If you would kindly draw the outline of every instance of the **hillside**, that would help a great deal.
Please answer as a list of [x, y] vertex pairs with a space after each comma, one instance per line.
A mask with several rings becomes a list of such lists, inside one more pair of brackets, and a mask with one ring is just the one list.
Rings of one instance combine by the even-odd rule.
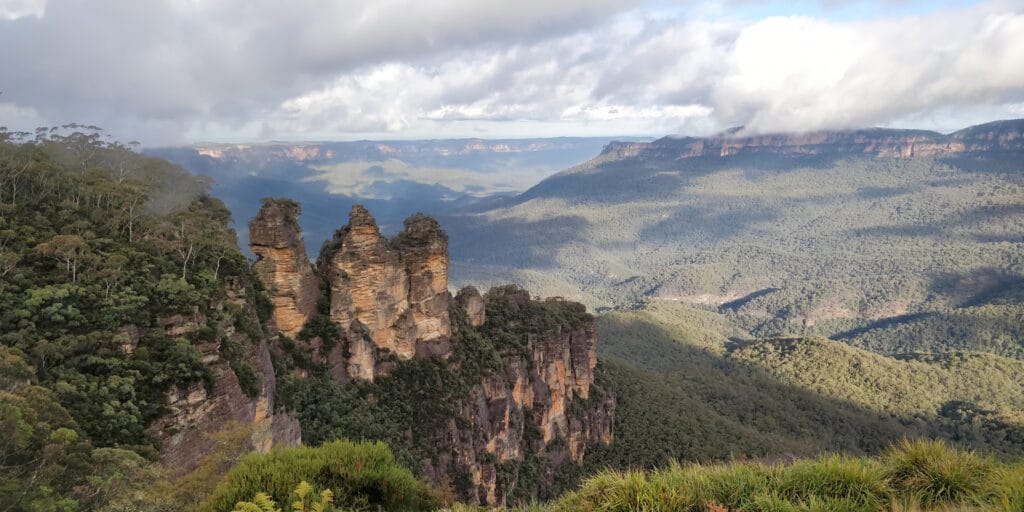
[[982, 353], [958, 353], [898, 360], [822, 338], [779, 339], [740, 343], [726, 338], [728, 328], [716, 314], [669, 302], [640, 311], [606, 313], [599, 316], [601, 370], [597, 379], [618, 396], [614, 442], [608, 449], [594, 452], [592, 463], [623, 469], [634, 467], [661, 467], [671, 460], [710, 462], [738, 459], [782, 460], [825, 452], [876, 454], [904, 436], [944, 437], [962, 446], [1012, 458], [1024, 455], [1024, 419], [1019, 412], [1024, 405], [1023, 362]]
[[443, 218], [453, 235], [454, 281], [514, 280], [541, 293], [579, 300], [594, 308], [632, 308], [651, 302], [680, 302], [719, 312], [748, 337], [821, 335], [888, 354], [955, 349], [979, 350], [1020, 358], [1024, 269], [1024, 121], [1007, 121], [972, 127], [950, 135], [910, 130], [871, 130], [743, 137], [729, 134], [710, 138], [665, 138], [649, 143], [614, 143], [595, 159], [548, 178], [502, 207]]

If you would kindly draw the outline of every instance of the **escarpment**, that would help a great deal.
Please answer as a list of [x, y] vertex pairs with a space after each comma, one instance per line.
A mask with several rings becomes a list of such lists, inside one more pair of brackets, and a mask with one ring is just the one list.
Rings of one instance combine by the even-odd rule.
[[971, 127], [949, 134], [920, 130], [884, 129], [880, 128], [838, 131], [744, 135], [744, 128], [735, 128], [718, 135], [707, 137], [664, 137], [651, 142], [613, 142], [607, 145], [600, 156], [574, 168], [578, 170], [587, 170], [602, 164], [625, 160], [639, 160], [643, 162], [672, 162], [695, 158], [711, 159], [738, 156], [763, 156], [802, 157], [823, 155], [840, 156], [866, 156], [884, 158], [906, 158], [928, 156], [944, 158], [971, 155], [995, 156], [1020, 152], [1024, 147], [1024, 119], [988, 123]]
[[[149, 433], [159, 441], [161, 461], [175, 474], [194, 470], [219, 442], [213, 434], [232, 427], [249, 448], [264, 452], [275, 446], [298, 446], [301, 442], [301, 428], [296, 418], [276, 406], [277, 380], [271, 357], [271, 342], [261, 326], [255, 307], [254, 289], [241, 279], [230, 279], [225, 287], [224, 297], [209, 305], [205, 314], [198, 307], [189, 315], [175, 315], [161, 319], [165, 336], [191, 338], [214, 377], [212, 382], [195, 384], [186, 388], [174, 387], [166, 395], [165, 412], [148, 427]], [[125, 329], [126, 339], [132, 340], [133, 330]]]
[[298, 221], [301, 209], [297, 203], [286, 200], [274, 200], [266, 199], [257, 217], [250, 222], [249, 231], [251, 250], [258, 257], [253, 269], [266, 286], [274, 304], [274, 317], [277, 328], [283, 333], [294, 338], [315, 312], [318, 296], [318, 280], [308, 259]]
[[[417, 462], [420, 475], [470, 501], [492, 505], [541, 497], [565, 466], [581, 464], [589, 445], [612, 442], [615, 398], [593, 382], [597, 363], [595, 322], [582, 305], [558, 299], [533, 300], [527, 292], [513, 286], [495, 288], [483, 295], [470, 286], [453, 295], [448, 290], [448, 238], [436, 221], [419, 213], [406, 220], [403, 231], [391, 239], [384, 237], [370, 213], [359, 205], [352, 208], [349, 220], [323, 248], [317, 262], [318, 282], [298, 281], [299, 289], [268, 286], [274, 304], [293, 304], [292, 297], [305, 297], [309, 286], [320, 295], [318, 311], [297, 334], [297, 343], [338, 386], [358, 386], [369, 398], [361, 407], [376, 409], [419, 395], [424, 399], [409, 406], [431, 412], [420, 423], [407, 416], [388, 419], [406, 432], [398, 436]], [[265, 226], [286, 223], [274, 218], [297, 210], [282, 209], [267, 202], [257, 218]], [[304, 254], [301, 237], [292, 236], [284, 253]], [[331, 325], [337, 339], [326, 341], [323, 326]], [[254, 253], [267, 245], [262, 238], [254, 238]], [[341, 429], [341, 435], [358, 435]]]

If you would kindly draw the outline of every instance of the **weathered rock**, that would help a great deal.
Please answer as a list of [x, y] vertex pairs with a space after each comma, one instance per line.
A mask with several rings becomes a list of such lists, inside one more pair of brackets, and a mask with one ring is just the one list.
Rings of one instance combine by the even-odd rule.
[[460, 306], [466, 313], [470, 324], [476, 328], [484, 324], [486, 320], [486, 304], [479, 292], [474, 286], [467, 286], [460, 290], [456, 296], [456, 300]]
[[[461, 489], [463, 499], [489, 505], [505, 504], [507, 493], [518, 485], [513, 481], [499, 485], [495, 476], [496, 465], [530, 458], [539, 461], [543, 476], [539, 484], [548, 486], [562, 463], [581, 463], [589, 445], [613, 442], [615, 397], [600, 390], [595, 396], [596, 335], [593, 318], [585, 314], [581, 305], [551, 299], [555, 303], [544, 305], [569, 310], [579, 319], [572, 324], [534, 333], [515, 323], [521, 321], [535, 325], [541, 319], [530, 315], [544, 315], [544, 308], [536, 308], [527, 291], [512, 287], [502, 287], [488, 292], [488, 299], [506, 311], [506, 316], [517, 319], [499, 328], [506, 332], [521, 332], [519, 348], [505, 351], [501, 363], [501, 370], [487, 375], [470, 390], [466, 399], [457, 404], [456, 413], [458, 421], [449, 424], [449, 431], [441, 441], [444, 453], [454, 454], [451, 458], [438, 458], [436, 463], [424, 461], [425, 473], [441, 486], [445, 481], [440, 475], [451, 474], [454, 465], [467, 472], [473, 483], [471, 489]], [[467, 291], [458, 295], [465, 298], [473, 294]]]
[[[417, 431], [417, 442], [430, 444], [429, 455], [421, 463], [420, 473], [438, 486], [456, 489], [464, 500], [498, 506], [517, 485], [515, 467], [526, 460], [541, 472], [540, 486], [551, 484], [561, 464], [581, 463], [589, 445], [612, 442], [615, 396], [594, 391], [594, 369], [597, 363], [595, 321], [581, 305], [556, 299], [537, 304], [525, 290], [512, 286], [493, 288], [485, 299], [473, 286], [462, 289], [455, 298], [448, 291], [448, 238], [435, 220], [418, 214], [406, 220], [403, 231], [392, 240], [384, 238], [371, 214], [360, 205], [353, 206], [349, 221], [322, 250], [317, 264], [320, 279], [330, 294], [329, 320], [340, 330], [341, 338], [326, 354], [322, 339], [308, 340], [307, 347], [337, 382], [370, 381], [387, 375], [412, 357], [448, 360], [455, 343], [483, 343], [476, 347], [460, 345], [462, 357], [447, 364], [457, 373], [467, 361], [475, 373], [451, 405], [452, 415], [431, 432]], [[278, 247], [297, 254], [299, 228], [289, 223], [298, 210], [273, 204], [252, 224], [263, 230], [256, 239], [260, 248]], [[268, 286], [275, 304], [301, 312], [298, 290], [307, 289], [304, 276], [297, 286]], [[259, 273], [281, 282], [295, 279], [304, 260], [288, 257], [289, 263]], [[221, 412], [209, 411], [214, 417], [249, 417], [249, 410], [234, 411], [224, 402]], [[272, 405], [258, 402], [252, 414], [258, 424]], [[278, 255], [264, 249], [265, 257], [258, 264]], [[490, 306], [498, 308], [496, 315], [487, 315]], [[412, 425], [405, 438], [413, 441]], [[500, 339], [507, 347], [492, 347]], [[457, 332], [450, 311], [456, 315]]]
[[863, 155], [884, 158], [904, 158], [925, 156], [948, 157], [975, 154], [993, 154], [1019, 152], [1024, 149], [1024, 119], [988, 123], [970, 127], [948, 135], [925, 130], [871, 129], [747, 135], [743, 128], [736, 128], [712, 137], [666, 137], [650, 142], [613, 142], [607, 145], [600, 156], [576, 167], [582, 171], [605, 163], [628, 159], [664, 162], [694, 158], [718, 158], [742, 155], [772, 155], [794, 157], [817, 155]]
[[449, 298], [448, 293], [448, 243], [447, 236], [434, 219], [418, 213], [404, 221], [404, 230], [393, 242], [400, 252], [409, 277], [409, 301], [416, 330], [416, 341], [421, 342], [451, 337], [451, 325], [448, 313]]
[[[221, 357], [218, 342], [208, 342], [197, 345], [203, 360], [216, 377], [212, 386], [208, 389], [200, 383], [184, 388], [173, 388], [166, 395], [167, 412], [148, 427], [148, 431], [161, 443], [161, 460], [173, 473], [183, 473], [194, 469], [213, 448], [216, 441], [208, 436], [221, 431], [230, 425], [237, 424], [250, 429], [249, 446], [260, 451], [266, 451], [275, 445], [295, 446], [301, 443], [301, 431], [297, 420], [286, 413], [275, 409], [276, 379], [267, 340], [249, 340], [247, 335], [234, 331], [233, 320], [229, 315], [220, 327], [239, 346], [246, 347], [244, 362], [254, 368], [260, 377], [260, 387], [254, 397], [246, 395], [228, 361]], [[163, 326], [166, 334], [186, 332], [191, 333], [208, 324], [209, 319], [197, 312], [191, 315], [180, 315], [165, 319]], [[248, 315], [250, 321], [255, 321], [255, 314], [250, 304], [244, 302], [245, 292], [241, 283], [229, 284], [226, 294], [233, 303], [240, 297], [244, 306], [237, 314]], [[222, 308], [223, 304], [216, 304], [215, 308]]]
[[[376, 364], [382, 354], [392, 354], [400, 360], [412, 359], [417, 353], [445, 357], [446, 340], [452, 335], [448, 310], [450, 296], [447, 290], [448, 276], [447, 237], [434, 219], [420, 215], [407, 219], [404, 230], [392, 243], [382, 236], [374, 219], [360, 204], [352, 208], [349, 224], [335, 235], [334, 242], [321, 257], [322, 264], [328, 267], [327, 277], [331, 295], [330, 318], [346, 331], [349, 345], [348, 377], [359, 380], [372, 380], [380, 371]], [[367, 336], [357, 335], [356, 323], [367, 331]]]
[[297, 219], [301, 212], [300, 206], [293, 201], [285, 199], [265, 199], [259, 213], [250, 223], [249, 232], [251, 249], [258, 259], [252, 268], [264, 283], [275, 307], [274, 312], [275, 323], [283, 334], [294, 338], [310, 318], [315, 314], [319, 292], [319, 280], [307, 256], [301, 231]]

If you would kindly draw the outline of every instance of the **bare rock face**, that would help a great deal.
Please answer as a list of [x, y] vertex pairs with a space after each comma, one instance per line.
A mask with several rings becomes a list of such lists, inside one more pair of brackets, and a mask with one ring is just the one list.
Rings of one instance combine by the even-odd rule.
[[315, 314], [319, 292], [319, 281], [307, 256], [298, 220], [301, 210], [300, 206], [293, 201], [285, 199], [265, 199], [259, 213], [250, 223], [249, 229], [251, 250], [258, 258], [253, 268], [265, 285], [275, 307], [274, 314], [276, 326], [284, 334], [294, 339], [308, 320]]
[[[336, 233], [334, 241], [321, 256], [321, 265], [326, 266], [326, 276], [330, 289], [330, 319], [347, 332], [349, 346], [348, 377], [359, 380], [370, 380], [383, 371], [377, 363], [384, 355], [394, 355], [399, 360], [407, 360], [424, 351], [441, 356], [446, 355], [443, 346], [451, 334], [449, 311], [447, 238], [435, 220], [419, 215], [406, 220], [405, 230], [392, 242], [382, 236], [374, 219], [360, 204], [352, 208], [349, 224]], [[429, 348], [420, 349], [420, 344], [430, 344]]]
[[992, 156], [1002, 154], [1018, 155], [1024, 148], [1024, 119], [993, 122], [971, 127], [949, 134], [920, 130], [870, 129], [746, 135], [743, 128], [735, 128], [711, 137], [666, 137], [647, 143], [611, 142], [600, 156], [577, 167], [581, 169], [592, 168], [605, 163], [630, 159], [653, 161], [672, 161], [693, 158], [716, 158], [743, 155], [805, 156], [812, 155], [863, 155], [881, 158], [907, 158], [924, 156], [955, 157], [970, 155]]
[[[323, 247], [315, 270], [320, 282], [307, 278], [308, 261], [292, 256], [304, 252], [295, 219], [297, 204], [270, 202], [253, 223], [253, 251], [262, 254], [260, 276], [279, 284], [267, 285], [276, 306], [287, 310], [279, 321], [297, 333], [312, 318], [303, 304], [304, 289], [329, 289], [329, 308], [325, 316], [316, 317], [315, 337], [305, 339], [306, 347], [338, 384], [382, 379], [411, 359], [422, 358], [426, 368], [451, 386], [436, 393], [450, 392], [428, 431], [421, 425], [402, 425], [414, 453], [420, 454], [420, 473], [439, 487], [454, 489], [463, 499], [492, 506], [505, 504], [509, 494], [537, 498], [538, 489], [551, 485], [563, 464], [581, 464], [588, 446], [611, 443], [616, 398], [594, 385], [594, 369], [597, 364], [595, 323], [582, 305], [555, 299], [539, 302], [516, 286], [496, 287], [483, 296], [473, 286], [462, 289], [455, 298], [448, 291], [448, 238], [435, 220], [418, 213], [405, 221], [404, 230], [391, 240], [384, 237], [370, 213], [359, 204], [352, 208], [349, 222]], [[244, 398], [232, 394], [220, 402], [199, 396], [201, 390], [175, 398], [185, 412], [192, 401], [214, 409], [199, 416], [219, 418], [260, 418], [273, 404], [248, 410]], [[391, 391], [399, 396], [376, 396], [374, 400], [402, 400], [405, 394], [423, 393], [424, 381], [402, 380], [397, 374]], [[336, 326], [339, 335], [328, 351], [320, 338], [324, 324]], [[530, 477], [529, 489], [517, 489], [520, 465], [541, 472]], [[233, 389], [228, 381], [220, 388]]]
[[[552, 299], [538, 305], [525, 290], [511, 286], [492, 289], [484, 300], [475, 290], [463, 290], [459, 295], [461, 304], [478, 301], [501, 312], [503, 325], [488, 325], [478, 332], [485, 335], [493, 334], [487, 327], [513, 334], [517, 339], [514, 346], [497, 347], [501, 355], [501, 368], [487, 375], [471, 388], [466, 399], [457, 404], [456, 418], [439, 441], [452, 456], [424, 462], [424, 473], [441, 486], [445, 484], [442, 475], [451, 474], [454, 465], [465, 470], [473, 484], [467, 489], [461, 489], [463, 499], [491, 506], [505, 505], [509, 492], [516, 490], [517, 481], [497, 481], [497, 468], [506, 463], [535, 464], [543, 473], [538, 485], [550, 485], [562, 464], [581, 464], [588, 446], [613, 442], [615, 397], [594, 386], [594, 369], [597, 364], [594, 319], [578, 304]], [[542, 325], [551, 309], [559, 309], [574, 320], [567, 323], [555, 323], [534, 333], [524, 326]], [[471, 315], [466, 314], [467, 329], [473, 327]]]
[[[210, 367], [216, 377], [212, 385], [208, 387], [200, 383], [184, 388], [173, 388], [166, 395], [167, 412], [148, 427], [148, 431], [161, 442], [161, 462], [174, 473], [179, 474], [194, 470], [205, 455], [212, 451], [217, 440], [208, 437], [235, 423], [249, 429], [249, 447], [265, 453], [274, 445], [295, 446], [301, 444], [301, 429], [296, 418], [275, 408], [276, 380], [267, 339], [252, 340], [245, 334], [236, 331], [229, 314], [218, 327], [211, 325], [206, 317], [201, 315], [182, 316], [168, 318], [163, 328], [166, 335], [175, 336], [195, 333], [194, 326], [201, 324], [223, 332], [229, 339], [246, 349], [242, 360], [259, 374], [259, 386], [253, 394], [247, 395], [230, 364], [221, 356], [219, 342], [215, 340], [204, 341], [196, 345], [202, 354], [204, 363]], [[232, 283], [226, 291], [227, 303], [233, 305], [232, 314], [246, 315], [255, 322], [255, 314], [245, 297], [245, 288], [239, 283]], [[226, 304], [216, 304], [213, 309], [224, 312]]]
[[471, 326], [478, 327], [484, 324], [486, 320], [486, 304], [477, 289], [472, 286], [467, 286], [460, 290], [456, 296], [456, 300], [465, 312]]

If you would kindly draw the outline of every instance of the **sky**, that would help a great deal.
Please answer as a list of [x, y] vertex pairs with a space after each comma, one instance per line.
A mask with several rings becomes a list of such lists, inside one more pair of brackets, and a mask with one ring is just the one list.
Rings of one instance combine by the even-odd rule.
[[114, 137], [153, 146], [205, 141], [328, 140], [709, 134], [737, 125], [755, 133], [881, 126], [932, 129], [945, 132], [991, 120], [1024, 117], [1024, 0], [944, 1], [585, 0], [0, 0], [0, 125], [19, 131], [74, 122], [101, 126]]

